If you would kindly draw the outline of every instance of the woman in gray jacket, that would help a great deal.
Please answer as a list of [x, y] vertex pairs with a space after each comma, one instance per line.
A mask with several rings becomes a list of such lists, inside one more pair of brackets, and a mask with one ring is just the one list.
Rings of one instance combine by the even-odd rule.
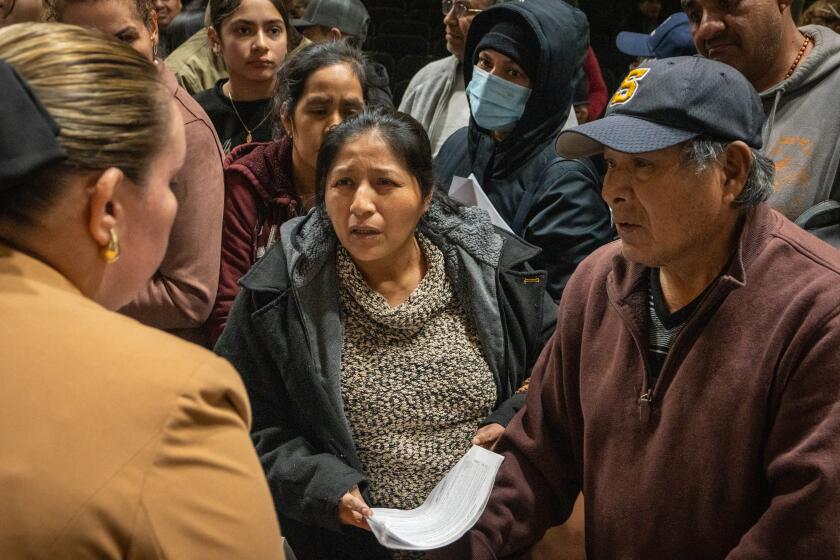
[[533, 271], [527, 264], [540, 250], [494, 228], [483, 210], [463, 207], [435, 194], [430, 147], [422, 126], [406, 114], [372, 108], [343, 122], [325, 138], [319, 153], [317, 172], [318, 206], [306, 216], [283, 224], [279, 241], [241, 281], [242, 286], [216, 350], [235, 365], [243, 377], [253, 405], [253, 437], [267, 475], [283, 528], [299, 558], [389, 558], [388, 554], [366, 530], [369, 506], [409, 509], [421, 504], [435, 485], [473, 443], [490, 447], [524, 400], [520, 391], [554, 323], [555, 309], [545, 290], [545, 273]]

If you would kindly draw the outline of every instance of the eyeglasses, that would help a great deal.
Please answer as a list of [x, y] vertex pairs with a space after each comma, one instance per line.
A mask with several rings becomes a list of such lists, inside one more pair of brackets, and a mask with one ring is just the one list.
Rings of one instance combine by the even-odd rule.
[[450, 11], [454, 9], [454, 14], [457, 19], [468, 15], [474, 15], [479, 13], [484, 10], [470, 8], [468, 4], [462, 1], [452, 2], [452, 0], [442, 0], [441, 6], [443, 15], [447, 15]]
[[15, 5], [15, 0], [0, 0], [0, 18], [5, 20], [11, 13]]

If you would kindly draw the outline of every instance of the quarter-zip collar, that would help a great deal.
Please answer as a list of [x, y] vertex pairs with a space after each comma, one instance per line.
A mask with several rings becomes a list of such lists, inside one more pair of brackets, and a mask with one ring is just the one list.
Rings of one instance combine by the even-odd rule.
[[610, 303], [621, 317], [635, 344], [645, 366], [645, 372], [639, 383], [638, 403], [641, 423], [648, 423], [651, 413], [667, 390], [682, 360], [715, 312], [731, 292], [747, 285], [750, 266], [771, 236], [771, 232], [780, 226], [780, 218], [772, 212], [765, 202], [755, 208], [747, 211], [733, 256], [724, 272], [714, 280], [709, 290], [674, 341], [662, 368], [655, 386], [650, 386], [651, 372], [648, 357], [646, 336], [648, 308], [648, 266], [625, 259], [619, 252], [613, 259], [613, 268], [607, 278], [607, 293]]

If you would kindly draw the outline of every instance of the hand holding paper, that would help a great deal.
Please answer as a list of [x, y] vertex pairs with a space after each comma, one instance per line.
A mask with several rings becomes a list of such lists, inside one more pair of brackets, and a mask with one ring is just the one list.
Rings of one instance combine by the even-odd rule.
[[371, 529], [381, 544], [385, 547], [404, 550], [428, 550], [445, 546], [457, 540], [477, 522], [488, 502], [497, 472], [503, 460], [502, 456], [474, 445], [468, 452], [433, 490], [425, 502], [417, 508], [409, 511], [381, 508], [373, 508], [373, 516], [366, 519]]
[[366, 520], [373, 514], [370, 507], [366, 503], [361, 495], [359, 488], [356, 486], [341, 498], [339, 504], [339, 519], [341, 523], [358, 527], [367, 530], [371, 530]]

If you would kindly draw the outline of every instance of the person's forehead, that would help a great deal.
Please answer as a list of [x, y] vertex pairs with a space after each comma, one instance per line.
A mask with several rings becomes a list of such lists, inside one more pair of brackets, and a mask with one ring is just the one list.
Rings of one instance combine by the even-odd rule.
[[139, 29], [144, 27], [142, 19], [135, 9], [133, 2], [126, 0], [109, 0], [102, 2], [73, 2], [65, 4], [62, 19], [67, 23], [85, 26], [94, 26], [103, 31], [110, 32], [128, 26], [133, 26]]
[[498, 51], [491, 48], [486, 48], [479, 51], [479, 56], [483, 56], [491, 59], [495, 62], [508, 62], [515, 63], [515, 61], [506, 55]]
[[[778, 0], [740, 0], [737, 4], [740, 9], [746, 8], [749, 11], [755, 10], [778, 9]], [[720, 7], [720, 0], [681, 0], [681, 6], [684, 11], [694, 8], [713, 8]]]
[[491, 6], [494, 2], [494, 0], [459, 0], [471, 8], [476, 9], [485, 9]]
[[0, 0], [0, 14], [6, 14], [8, 24], [39, 20], [43, 9], [42, 4], [40, 0]]

